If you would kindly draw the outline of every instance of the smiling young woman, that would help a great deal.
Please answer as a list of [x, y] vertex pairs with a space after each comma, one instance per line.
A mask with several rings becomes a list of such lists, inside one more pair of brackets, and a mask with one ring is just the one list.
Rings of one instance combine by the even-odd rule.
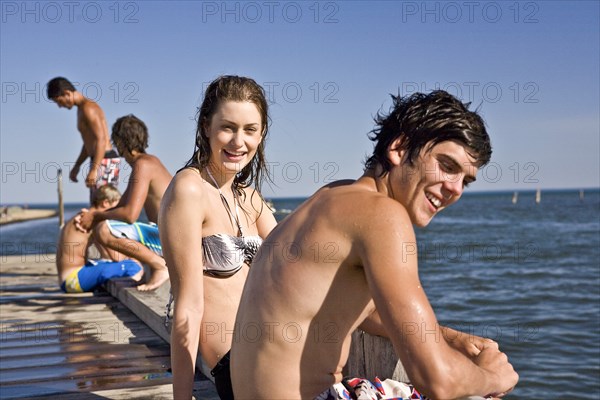
[[232, 398], [232, 393], [227, 362], [235, 319], [242, 291], [253, 256], [276, 222], [259, 191], [266, 169], [264, 145], [268, 130], [268, 107], [263, 89], [253, 79], [234, 76], [223, 76], [212, 82], [207, 89], [198, 117], [196, 147], [193, 155], [184, 168], [177, 173], [163, 199], [159, 220], [161, 239], [170, 277], [174, 304], [171, 338], [171, 354], [174, 398], [191, 398], [195, 364], [198, 353], [201, 357], [205, 376], [213, 375], [220, 398]]

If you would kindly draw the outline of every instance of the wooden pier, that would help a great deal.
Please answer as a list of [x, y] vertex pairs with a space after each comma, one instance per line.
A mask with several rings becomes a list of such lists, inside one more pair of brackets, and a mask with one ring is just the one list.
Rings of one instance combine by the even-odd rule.
[[0, 213], [0, 225], [4, 225], [26, 221], [38, 219], [43, 219], [53, 217], [59, 214], [58, 210], [44, 209], [24, 209], [21, 207], [6, 207], [2, 206]]
[[[1, 256], [0, 281], [0, 399], [31, 398], [89, 399], [172, 399], [172, 380], [170, 372], [169, 343], [152, 330], [129, 309], [119, 298], [131, 297], [123, 282], [113, 281], [110, 286], [116, 291], [116, 297], [103, 290], [94, 293], [66, 294], [59, 291], [53, 255]], [[199, 379], [195, 385], [195, 398], [218, 399], [214, 385], [206, 379]], [[157, 294], [149, 294], [148, 299], [155, 298]]]
[[[128, 277], [107, 281], [103, 289], [94, 293], [66, 294], [59, 291], [53, 254], [0, 257], [0, 399], [36, 398], [86, 399], [172, 399], [172, 378], [170, 372], [169, 332], [164, 324], [166, 305], [170, 288], [168, 282], [153, 292], [139, 292]], [[353, 335], [349, 358], [343, 374], [350, 376], [390, 378], [407, 383], [408, 378], [388, 339], [357, 331]], [[214, 384], [198, 373], [193, 392], [196, 399], [219, 400]], [[474, 400], [482, 397], [468, 397]]]

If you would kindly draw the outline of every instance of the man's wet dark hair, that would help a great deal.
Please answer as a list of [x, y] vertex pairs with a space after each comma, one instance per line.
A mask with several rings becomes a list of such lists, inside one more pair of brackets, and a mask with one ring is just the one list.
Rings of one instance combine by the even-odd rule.
[[435, 145], [444, 141], [453, 141], [465, 146], [469, 155], [474, 158], [477, 167], [481, 167], [490, 161], [492, 150], [490, 140], [483, 120], [477, 113], [468, 109], [471, 103], [464, 103], [445, 91], [437, 90], [428, 94], [418, 93], [403, 97], [392, 95], [393, 105], [388, 114], [378, 113], [375, 118], [376, 128], [370, 132], [369, 139], [375, 142], [375, 147], [372, 154], [365, 163], [366, 169], [374, 169], [377, 164], [383, 167], [382, 175], [391, 170], [391, 164], [387, 156], [388, 148], [397, 138], [401, 138], [400, 148], [407, 152], [407, 162], [413, 164], [418, 157], [422, 149], [430, 149]]
[[145, 150], [148, 146], [148, 131], [144, 122], [132, 114], [131, 114], [118, 118], [112, 127], [111, 139], [117, 148], [118, 149], [125, 149], [132, 153], [135, 150], [141, 153], [145, 153]]
[[48, 99], [54, 99], [62, 95], [66, 90], [74, 92], [76, 89], [70, 81], [63, 77], [56, 77], [49, 81], [47, 85], [47, 95]]

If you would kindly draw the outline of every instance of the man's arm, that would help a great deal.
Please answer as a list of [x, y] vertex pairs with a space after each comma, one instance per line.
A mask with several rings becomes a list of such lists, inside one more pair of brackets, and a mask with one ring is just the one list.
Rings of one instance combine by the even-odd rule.
[[440, 326], [442, 335], [448, 344], [450, 346], [457, 350], [466, 356], [472, 358], [472, 359], [479, 355], [484, 348], [491, 345], [498, 345], [495, 341], [491, 339], [478, 336], [455, 330], [449, 327]]
[[377, 311], [378, 310], [374, 310], [359, 326], [358, 328], [372, 335], [380, 336], [382, 337], [389, 338], [389, 336]]
[[85, 145], [83, 145], [79, 155], [74, 164], [69, 174], [69, 177], [72, 182], [78, 182], [77, 176], [79, 172], [80, 168], [82, 164], [87, 158], [87, 151], [85, 147]]
[[472, 359], [448, 345], [429, 302], [421, 286], [418, 274], [415, 237], [410, 219], [401, 206], [386, 199], [374, 205], [363, 220], [356, 234], [368, 284], [383, 324], [412, 382], [420, 391], [433, 398], [454, 398], [471, 395], [483, 396], [508, 392], [516, 384], [518, 377], [506, 357], [494, 344], [484, 347], [477, 357]]
[[104, 211], [83, 211], [77, 222], [78, 229], [88, 231], [103, 220], [112, 219], [132, 223], [138, 219], [147, 197], [152, 177], [153, 168], [151, 163], [139, 158], [132, 166], [132, 172], [126, 189], [121, 199], [115, 208]]
[[86, 178], [86, 187], [94, 187], [97, 179], [98, 170], [104, 157], [107, 141], [105, 130], [105, 121], [103, 113], [98, 105], [94, 104], [94, 106], [89, 105], [83, 109], [83, 113], [88, 129], [92, 135], [94, 152], [91, 163], [89, 172]]
[[[449, 346], [459, 351], [466, 356], [472, 358], [476, 357], [485, 347], [497, 343], [491, 339], [478, 336], [459, 331], [445, 326], [440, 326], [441, 334], [443, 339], [447, 342]], [[370, 334], [384, 337], [389, 339], [389, 336], [378, 312], [375, 309], [361, 324], [358, 328]]]

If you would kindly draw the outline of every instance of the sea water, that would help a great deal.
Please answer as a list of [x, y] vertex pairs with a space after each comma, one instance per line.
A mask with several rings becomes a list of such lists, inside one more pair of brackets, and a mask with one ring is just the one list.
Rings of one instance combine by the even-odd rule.
[[[441, 324], [497, 340], [520, 375], [520, 382], [508, 399], [600, 399], [600, 191], [585, 191], [581, 200], [579, 191], [542, 191], [541, 203], [536, 204], [534, 192], [520, 194], [516, 204], [512, 203], [512, 192], [465, 194], [461, 201], [439, 214], [426, 229], [416, 229], [418, 247], [404, 251], [417, 251], [421, 281]], [[51, 254], [55, 252], [59, 229], [57, 218], [0, 226], [0, 258], [18, 254]], [[272, 199], [278, 221], [283, 219], [304, 200], [300, 198]], [[66, 219], [72, 217], [84, 204], [68, 204], [65, 209]], [[56, 205], [41, 205], [40, 208], [54, 208]]]

